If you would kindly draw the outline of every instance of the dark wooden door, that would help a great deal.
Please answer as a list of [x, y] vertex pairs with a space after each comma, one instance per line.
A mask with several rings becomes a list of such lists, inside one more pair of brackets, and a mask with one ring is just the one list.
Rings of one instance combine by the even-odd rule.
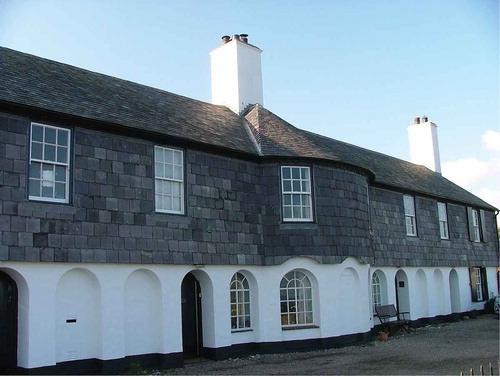
[[398, 281], [399, 283], [397, 276], [395, 278], [395, 283], [396, 301], [396, 308], [399, 313], [400, 311], [400, 303], [399, 290], [399, 286]]
[[14, 371], [17, 366], [17, 312], [18, 306], [17, 287], [15, 283], [7, 274], [0, 272], [0, 373], [2, 374]]
[[181, 291], [182, 313], [182, 322], [183, 348], [184, 358], [190, 358], [202, 356], [202, 343], [201, 298], [201, 292], [200, 285], [196, 278], [191, 273], [187, 274], [182, 283]]

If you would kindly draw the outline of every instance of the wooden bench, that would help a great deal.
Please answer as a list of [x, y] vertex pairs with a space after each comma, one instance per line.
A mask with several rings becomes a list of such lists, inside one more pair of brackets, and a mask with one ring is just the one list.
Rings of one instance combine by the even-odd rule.
[[387, 332], [393, 334], [400, 330], [402, 328], [408, 333], [410, 333], [409, 328], [410, 320], [405, 317], [410, 312], [398, 312], [395, 307], [393, 303], [389, 305], [381, 305], [375, 307], [376, 314], [380, 321], [382, 326], [382, 330]]

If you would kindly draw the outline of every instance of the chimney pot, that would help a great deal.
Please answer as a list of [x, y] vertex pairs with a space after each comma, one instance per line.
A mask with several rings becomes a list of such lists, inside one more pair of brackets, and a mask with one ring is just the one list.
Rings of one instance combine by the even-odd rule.
[[248, 34], [240, 34], [240, 40], [244, 43], [248, 43]]
[[415, 117], [414, 120], [414, 124], [420, 124], [420, 117]]
[[222, 38], [223, 44], [225, 44], [229, 42], [230, 40], [230, 36], [226, 35], [225, 34]]
[[233, 37], [233, 40], [238, 40], [239, 41], [240, 40], [240, 36], [237, 34], [236, 33]]
[[422, 118], [422, 122], [428, 122], [428, 117], [425, 115], [423, 115]]

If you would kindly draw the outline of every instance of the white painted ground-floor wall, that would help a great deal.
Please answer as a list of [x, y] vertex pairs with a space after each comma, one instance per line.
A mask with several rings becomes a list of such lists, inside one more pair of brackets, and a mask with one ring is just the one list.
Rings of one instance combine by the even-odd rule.
[[[379, 322], [373, 318], [372, 307], [371, 280], [374, 272], [378, 273], [381, 283], [381, 304], [396, 303], [396, 281], [405, 281], [398, 294], [400, 307], [410, 312], [411, 320], [483, 308], [485, 302], [473, 303], [471, 299], [468, 268], [374, 268], [353, 258], [346, 259], [342, 264], [324, 265], [307, 258], [295, 258], [277, 266], [210, 266], [140, 265], [65, 263], [26, 263], [6, 262], [0, 263], [0, 270], [11, 276], [18, 286], [18, 366], [26, 368], [49, 366], [65, 361], [94, 358], [105, 360], [122, 358], [131, 355], [158, 353], [165, 354], [182, 352], [181, 283], [190, 271], [200, 283], [202, 294], [203, 347], [212, 348], [226, 347], [236, 344], [259, 342], [275, 342], [330, 337], [367, 332]], [[308, 276], [312, 286], [314, 325], [298, 330], [283, 330], [281, 325], [280, 282], [284, 275], [293, 270], [299, 270]], [[230, 294], [229, 287], [231, 279], [237, 271], [247, 278], [250, 286], [251, 330], [239, 332], [231, 331]], [[497, 294], [496, 268], [486, 268], [490, 294]]]

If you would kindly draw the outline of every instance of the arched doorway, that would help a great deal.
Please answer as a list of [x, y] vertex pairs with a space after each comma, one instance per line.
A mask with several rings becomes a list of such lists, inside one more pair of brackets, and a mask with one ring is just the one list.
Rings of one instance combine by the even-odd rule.
[[186, 359], [201, 356], [203, 343], [202, 336], [202, 301], [200, 283], [192, 273], [188, 273], [184, 278], [182, 282], [181, 289], [182, 321], [183, 350], [184, 358]]
[[398, 312], [410, 312], [410, 305], [409, 292], [408, 279], [406, 273], [402, 270], [398, 270], [395, 277], [395, 281], [396, 299]]
[[12, 372], [17, 368], [17, 319], [18, 301], [17, 284], [6, 274], [0, 271], [0, 357], [0, 373], [4, 374]]

